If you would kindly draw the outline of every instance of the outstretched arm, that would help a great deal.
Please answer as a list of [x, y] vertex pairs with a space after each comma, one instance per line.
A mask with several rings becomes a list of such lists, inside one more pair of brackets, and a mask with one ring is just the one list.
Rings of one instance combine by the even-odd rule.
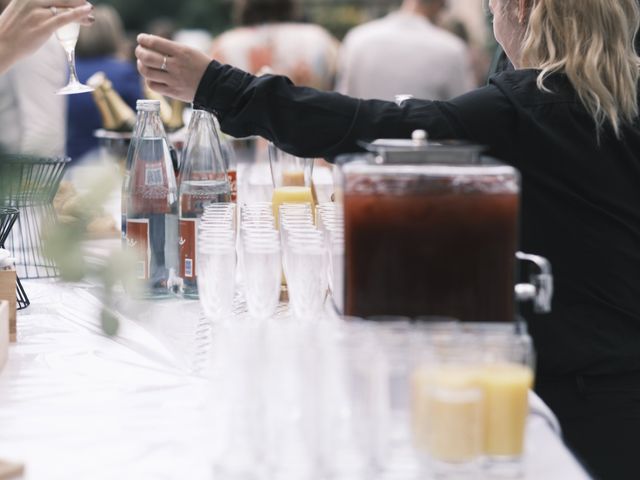
[[296, 87], [285, 77], [270, 75], [259, 77], [217, 62], [199, 52], [158, 37], [140, 34], [136, 51], [139, 70], [153, 90], [215, 112], [225, 132], [237, 137], [260, 135], [274, 142], [281, 148], [292, 153], [307, 156], [331, 156], [353, 126], [360, 101], [334, 93], [320, 92], [313, 89]]
[[93, 23], [94, 19], [91, 13], [93, 6], [84, 0], [12, 0], [0, 16], [0, 74], [7, 70], [13, 63], [36, 50], [45, 43], [50, 36], [59, 28], [71, 22], [77, 22], [86, 25]]
[[286, 77], [270, 75], [257, 77], [235, 68], [212, 61], [206, 55], [173, 42], [149, 35], [141, 35], [136, 53], [138, 58], [138, 68], [153, 90], [189, 102], [193, 101], [198, 107], [210, 110], [216, 113], [225, 132], [237, 137], [259, 135], [272, 141], [280, 148], [295, 155], [306, 157], [330, 157], [359, 150], [358, 141], [380, 138], [409, 138], [414, 129], [426, 129], [431, 139], [455, 138], [469, 140], [490, 146], [494, 128], [489, 128], [486, 120], [487, 112], [495, 111], [501, 97], [494, 87], [472, 93], [450, 102], [439, 102], [412, 100], [404, 103], [401, 107], [391, 102], [372, 100], [365, 101], [330, 92], [323, 92], [293, 85]]

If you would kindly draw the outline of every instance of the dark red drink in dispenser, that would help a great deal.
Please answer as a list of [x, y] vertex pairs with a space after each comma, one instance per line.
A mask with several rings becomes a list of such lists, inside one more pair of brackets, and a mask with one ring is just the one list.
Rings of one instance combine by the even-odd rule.
[[449, 316], [464, 321], [493, 322], [509, 322], [514, 320], [514, 290], [519, 202], [518, 171], [502, 164], [477, 165], [378, 165], [357, 163], [343, 166], [345, 223], [345, 314], [362, 317], [382, 315], [421, 316]]

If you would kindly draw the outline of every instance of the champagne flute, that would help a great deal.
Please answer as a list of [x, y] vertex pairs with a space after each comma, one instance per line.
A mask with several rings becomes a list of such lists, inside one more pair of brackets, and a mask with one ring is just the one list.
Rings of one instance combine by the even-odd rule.
[[[68, 84], [64, 87], [56, 92], [57, 95], [69, 95], [90, 92], [94, 89], [79, 82], [77, 75], [75, 63], [75, 49], [80, 30], [80, 24], [76, 22], [71, 22], [59, 28], [55, 34], [58, 40], [66, 52], [70, 74]], [[55, 12], [62, 12], [70, 10], [69, 8], [57, 8]]]

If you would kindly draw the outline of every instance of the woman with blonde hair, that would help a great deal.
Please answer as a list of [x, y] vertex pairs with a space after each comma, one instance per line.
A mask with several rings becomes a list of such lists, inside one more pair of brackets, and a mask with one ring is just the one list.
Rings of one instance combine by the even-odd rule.
[[596, 477], [607, 479], [640, 479], [637, 456], [640, 433], [640, 131], [638, 119], [638, 82], [640, 61], [633, 46], [640, 19], [637, 0], [490, 0], [495, 35], [516, 69], [493, 77], [487, 86], [447, 102], [411, 100], [399, 106], [389, 102], [365, 101], [293, 86], [286, 78], [274, 76], [255, 77], [162, 39], [141, 35], [137, 49], [138, 67], [154, 89], [216, 112], [226, 133], [239, 137], [257, 134], [267, 137], [284, 150], [302, 156], [328, 156], [358, 150], [356, 141], [387, 137], [406, 138], [417, 128], [426, 129], [432, 139], [459, 138], [487, 146], [490, 154], [517, 167], [522, 173], [521, 249], [547, 256], [553, 264], [557, 288], [551, 315], [524, 312], [538, 352], [538, 392], [560, 418], [565, 439]]

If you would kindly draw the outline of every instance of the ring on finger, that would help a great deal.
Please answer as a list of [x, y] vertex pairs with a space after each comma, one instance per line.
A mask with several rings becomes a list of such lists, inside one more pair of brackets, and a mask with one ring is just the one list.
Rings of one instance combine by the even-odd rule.
[[165, 55], [163, 58], [163, 62], [160, 68], [160, 70], [164, 71], [165, 73], [167, 70], [167, 63], [168, 57]]

